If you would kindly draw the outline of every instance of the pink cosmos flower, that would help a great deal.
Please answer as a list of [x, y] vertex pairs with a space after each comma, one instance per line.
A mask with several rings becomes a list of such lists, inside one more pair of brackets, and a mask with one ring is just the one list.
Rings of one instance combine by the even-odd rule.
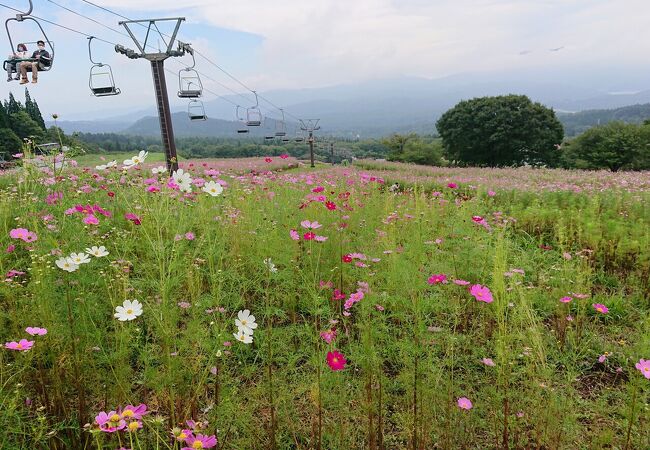
[[487, 366], [494, 367], [495, 365], [494, 361], [490, 358], [483, 358], [482, 361], [483, 364]]
[[332, 297], [332, 300], [342, 300], [346, 298], [346, 296], [343, 292], [338, 289], [334, 289]]
[[429, 285], [442, 284], [446, 284], [447, 282], [447, 276], [443, 274], [433, 274], [433, 275], [429, 277], [427, 281]]
[[141, 225], [141, 220], [136, 214], [132, 213], [126, 213], [124, 217], [128, 220], [133, 222], [136, 225]]
[[316, 237], [315, 233], [311, 232], [308, 232], [304, 234], [303, 237], [305, 240], [312, 240], [316, 238]]
[[568, 303], [572, 301], [572, 297], [568, 296], [567, 296], [560, 298], [560, 300], [559, 301], [563, 303]]
[[312, 222], [308, 221], [310, 220], [305, 220], [301, 222], [301, 226], [304, 228], [309, 229], [317, 229], [323, 226], [316, 221]]
[[29, 341], [25, 339], [22, 339], [18, 342], [13, 341], [11, 342], [5, 343], [5, 348], [12, 350], [19, 351], [27, 351], [31, 349], [34, 344], [34, 341]]
[[315, 241], [318, 242], [324, 242], [328, 240], [328, 237], [324, 236], [316, 235], [314, 238]]
[[93, 215], [89, 214], [90, 215], [86, 215], [83, 220], [83, 223], [89, 225], [95, 225], [99, 224], [99, 220]]
[[451, 182], [452, 183], [448, 183], [447, 187], [451, 189], [454, 189], [458, 187], [459, 186], [455, 183]]
[[650, 379], [650, 360], [639, 359], [639, 363], [635, 364], [636, 369], [637, 369], [642, 373], [645, 378]]
[[125, 419], [136, 420], [140, 420], [143, 416], [148, 414], [147, 407], [144, 403], [137, 406], [129, 405], [122, 409], [120, 413], [121, 417]]
[[[265, 162], [270, 163], [272, 162], [272, 158], [267, 157], [263, 160], [265, 160]], [[197, 447], [200, 448], [202, 447]]]
[[462, 409], [469, 410], [473, 407], [472, 403], [469, 399], [465, 397], [462, 397], [458, 399], [457, 403], [458, 407]]
[[195, 239], [195, 237], [194, 233], [190, 232], [186, 232], [188, 233], [185, 233], [185, 238], [190, 241]]
[[15, 245], [11, 244], [7, 246], [6, 253], [12, 253], [15, 249], [16, 248]]
[[344, 309], [347, 311], [348, 310], [356, 303], [360, 301], [364, 298], [364, 294], [362, 290], [358, 289], [355, 293], [350, 294], [350, 296], [344, 305]]
[[281, 154], [280, 157], [281, 159], [285, 159], [289, 158], [289, 155], [287, 154]]
[[329, 329], [331, 330], [324, 331], [320, 333], [320, 337], [326, 342], [329, 344], [336, 338], [336, 330], [334, 329]]
[[601, 355], [598, 359], [599, 363], [604, 363], [606, 361], [607, 357], [607, 356], [608, 355], [605, 354]]
[[27, 327], [25, 330], [27, 333], [33, 336], [36, 335], [42, 336], [47, 334], [47, 329], [38, 327]]
[[470, 284], [471, 283], [465, 280], [459, 279], [457, 279], [453, 281], [454, 283], [455, 284], [461, 286], [465, 286]]
[[490, 189], [487, 193], [488, 196], [490, 197], [494, 197], [496, 194], [497, 193], [491, 190]]
[[24, 228], [19, 228], [10, 230], [10, 237], [14, 239], [20, 239], [26, 242], [32, 242], [37, 240], [37, 236], [34, 232], [30, 232], [30, 231]]
[[324, 191], [326, 189], [322, 186], [318, 186], [312, 189], [311, 190], [312, 193], [319, 193]]
[[335, 350], [327, 353], [327, 363], [331, 369], [331, 370], [335, 371], [339, 371], [344, 369], [347, 362], [343, 354]]
[[290, 232], [290, 236], [292, 240], [297, 241], [301, 238], [300, 237], [297, 231], [293, 229], [291, 229]]
[[476, 298], [476, 300], [484, 302], [489, 303], [493, 302], [493, 297], [491, 292], [487, 286], [483, 286], [479, 284], [471, 286], [470, 290], [470, 294]]
[[592, 306], [596, 311], [601, 313], [603, 314], [607, 314], [609, 310], [608, 309], [605, 305], [601, 304], [594, 303]]
[[104, 432], [111, 433], [124, 429], [126, 426], [126, 421], [122, 419], [119, 414], [115, 411], [111, 411], [107, 413], [102, 411], [95, 418], [95, 420], [98, 425], [100, 430]]
[[384, 311], [385, 309], [382, 305], [378, 304], [376, 304], [375, 307], [376, 310], [380, 312]]
[[195, 437], [194, 434], [190, 432], [188, 436], [185, 439], [185, 444], [190, 445], [187, 447], [182, 447], [182, 450], [188, 450], [205, 449], [215, 447], [217, 444], [217, 440], [215, 435], [207, 436], [209, 435], [197, 434]]

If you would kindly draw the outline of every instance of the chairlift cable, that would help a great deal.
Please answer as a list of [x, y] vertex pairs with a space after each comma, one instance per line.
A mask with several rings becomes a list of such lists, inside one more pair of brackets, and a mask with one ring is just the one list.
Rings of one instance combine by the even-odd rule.
[[[198, 50], [194, 49], [195, 53], [203, 58], [204, 60], [212, 65], [227, 76], [236, 82], [249, 92], [254, 93], [254, 90], [249, 87], [225, 69], [213, 61]], [[96, 4], [89, 0], [81, 0], [82, 2], [96, 7], [104, 11], [126, 20], [131, 20], [131, 19], [123, 15], [102, 6]], [[282, 110], [278, 106], [260, 94], [256, 95], [277, 110]], [[239, 93], [228, 87], [218, 82], [217, 83], [235, 94], [243, 97], [243, 94]], [[300, 119], [296, 116], [285, 110], [285, 114], [299, 121]], [[146, 28], [145, 24], [137, 23]], [[161, 35], [166, 36], [162, 32]]]

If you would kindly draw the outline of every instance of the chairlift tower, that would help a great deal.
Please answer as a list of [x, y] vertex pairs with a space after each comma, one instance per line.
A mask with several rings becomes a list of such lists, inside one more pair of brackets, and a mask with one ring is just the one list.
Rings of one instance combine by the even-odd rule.
[[315, 167], [314, 160], [314, 141], [313, 132], [318, 130], [321, 128], [318, 124], [320, 119], [300, 119], [300, 129], [309, 133], [308, 136], [308, 141], [310, 149], [310, 153], [311, 167]]
[[[165, 150], [167, 167], [170, 174], [178, 169], [178, 161], [175, 143], [165, 76], [164, 61], [170, 57], [181, 57], [188, 51], [189, 45], [179, 41], [177, 50], [173, 50], [172, 48], [181, 24], [186, 19], [182, 17], [171, 18], [135, 20], [121, 21], [117, 23], [124, 27], [132, 39], [140, 53], [120, 45], [115, 45], [115, 51], [124, 55], [131, 59], [137, 59], [142, 58], [148, 60], [151, 64], [163, 145]], [[158, 49], [158, 52], [147, 52], [148, 41], [152, 30], [159, 35], [166, 47], [164, 51]], [[160, 32], [156, 22], [177, 21], [174, 30], [167, 43], [164, 35]], [[147, 27], [146, 35], [142, 43], [138, 40], [129, 27], [130, 24], [139, 24]]]

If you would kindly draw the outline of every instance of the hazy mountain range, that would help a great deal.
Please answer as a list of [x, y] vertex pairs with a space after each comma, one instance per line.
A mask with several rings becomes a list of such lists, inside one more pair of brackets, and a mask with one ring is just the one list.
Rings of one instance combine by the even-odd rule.
[[[292, 117], [321, 118], [321, 134], [351, 137], [375, 137], [397, 132], [431, 133], [435, 131], [435, 122], [441, 114], [461, 100], [485, 95], [522, 94], [553, 108], [559, 113], [569, 113], [594, 109], [607, 110], [632, 105], [650, 103], [650, 89], [642, 89], [643, 83], [635, 79], [624, 85], [612, 85], [613, 90], [603, 83], [585, 83], [547, 79], [543, 76], [520, 76], [510, 78], [498, 75], [475, 75], [468, 74], [438, 79], [402, 78], [320, 88], [272, 91], [262, 94], [290, 112], [287, 127], [290, 135], [295, 133], [295, 121], [291, 122]], [[67, 132], [111, 132], [144, 135], [159, 135], [159, 127], [152, 97], [152, 107], [107, 118], [78, 121], [60, 121], [59, 125]], [[189, 122], [186, 112], [176, 110], [173, 118], [176, 136], [233, 136], [238, 126], [233, 105], [221, 99], [205, 99], [204, 106], [209, 119], [204, 122]], [[578, 128], [567, 129], [568, 135], [597, 123], [598, 115], [590, 114], [597, 121], [592, 124], [580, 122]], [[254, 134], [261, 135], [274, 131], [275, 121], [269, 120], [267, 129], [257, 129]], [[237, 105], [245, 101], [241, 96], [225, 96]], [[575, 121], [572, 114], [559, 114], [564, 123]], [[261, 103], [274, 119], [279, 117], [279, 112]], [[625, 119], [625, 114], [618, 114], [616, 118]]]

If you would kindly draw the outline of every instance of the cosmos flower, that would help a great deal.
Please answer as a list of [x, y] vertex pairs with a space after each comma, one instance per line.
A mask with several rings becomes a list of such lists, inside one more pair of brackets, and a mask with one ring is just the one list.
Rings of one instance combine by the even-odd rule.
[[470, 294], [476, 298], [476, 300], [484, 302], [489, 303], [493, 302], [493, 297], [491, 292], [487, 286], [483, 286], [479, 284], [471, 286], [470, 290]]
[[34, 341], [29, 341], [25, 339], [21, 339], [18, 343], [14, 341], [5, 343], [5, 348], [10, 349], [8, 350], [23, 351], [27, 351], [31, 349], [34, 344]]
[[335, 350], [327, 353], [327, 363], [331, 369], [331, 370], [335, 371], [339, 371], [344, 369], [347, 362], [343, 354]]
[[47, 334], [47, 329], [38, 327], [28, 327], [24, 330], [29, 334], [33, 336], [37, 335], [41, 336]]
[[608, 310], [607, 306], [597, 303], [595, 303], [591, 305], [596, 311], [601, 313], [603, 314], [607, 314], [609, 310]]
[[252, 335], [254, 331], [258, 326], [256, 322], [255, 316], [251, 315], [249, 310], [245, 309], [238, 312], [238, 317], [235, 321], [235, 324], [238, 328], [240, 334]]
[[138, 300], [125, 300], [121, 306], [119, 305], [115, 308], [115, 312], [114, 316], [120, 321], [131, 321], [135, 319], [142, 314], [143, 310], [142, 305]]
[[466, 397], [462, 397], [457, 400], [457, 404], [459, 408], [466, 410], [470, 410], [473, 406], [471, 401], [467, 398]]

